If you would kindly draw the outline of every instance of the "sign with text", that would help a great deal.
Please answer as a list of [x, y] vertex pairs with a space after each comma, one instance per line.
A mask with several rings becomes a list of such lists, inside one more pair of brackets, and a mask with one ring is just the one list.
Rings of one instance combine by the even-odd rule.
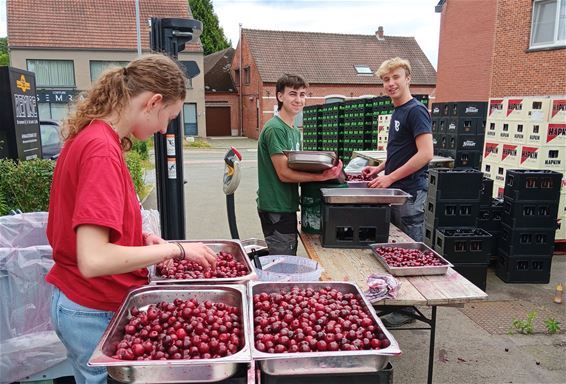
[[0, 67], [0, 158], [6, 157], [14, 159], [27, 160], [42, 158], [41, 141], [34, 73], [11, 67]]

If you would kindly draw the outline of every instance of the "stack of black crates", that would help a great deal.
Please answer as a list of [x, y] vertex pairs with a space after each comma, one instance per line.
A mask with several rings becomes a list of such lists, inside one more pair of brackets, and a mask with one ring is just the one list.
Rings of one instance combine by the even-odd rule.
[[486, 230], [476, 227], [476, 221], [479, 214], [483, 179], [483, 174], [479, 171], [472, 169], [465, 169], [435, 168], [429, 170], [429, 188], [427, 200], [425, 204], [425, 243], [431, 247], [454, 265], [454, 269], [473, 283], [479, 288], [485, 291], [487, 271], [491, 254], [493, 237]]
[[502, 220], [502, 231], [498, 244], [496, 275], [506, 283], [541, 283], [545, 284], [549, 282], [554, 245], [555, 231], [557, 227], [556, 221], [561, 187], [562, 174], [554, 171], [538, 170], [524, 170], [507, 170], [505, 179]]
[[[378, 134], [380, 117], [390, 116], [393, 112], [393, 106], [389, 97], [381, 96], [380, 97], [355, 99], [343, 102], [309, 106], [305, 107], [303, 111], [303, 150], [334, 151], [345, 165], [351, 159], [353, 151], [372, 150], [378, 150]], [[429, 99], [427, 95], [415, 95], [414, 97], [428, 107]], [[382, 138], [387, 138], [386, 131]], [[386, 145], [386, 142], [380, 144]]]
[[432, 103], [432, 121], [433, 141], [436, 155], [453, 158], [454, 160], [454, 167], [463, 167], [476, 169], [480, 170], [484, 139], [487, 104], [487, 102], [449, 102], [445, 103]]
[[486, 231], [492, 235], [491, 262], [495, 262], [497, 254], [497, 239], [501, 236], [502, 228], [503, 200], [501, 199], [492, 198], [494, 182], [493, 180], [484, 176], [482, 182], [482, 187], [480, 195], [480, 203], [479, 214], [476, 221], [476, 226]]

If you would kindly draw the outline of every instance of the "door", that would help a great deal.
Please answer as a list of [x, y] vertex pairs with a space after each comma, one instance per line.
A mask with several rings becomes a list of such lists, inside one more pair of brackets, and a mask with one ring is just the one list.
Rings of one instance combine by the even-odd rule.
[[185, 103], [183, 109], [184, 131], [184, 136], [197, 136], [198, 134], [197, 122], [196, 109], [196, 103]]
[[218, 107], [206, 107], [206, 128], [207, 136], [231, 136], [231, 113], [229, 106], [225, 107]]

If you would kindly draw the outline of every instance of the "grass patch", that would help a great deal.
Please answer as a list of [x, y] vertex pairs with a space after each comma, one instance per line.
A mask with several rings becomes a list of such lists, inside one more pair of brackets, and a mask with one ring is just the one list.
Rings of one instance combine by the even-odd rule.
[[186, 140], [183, 142], [183, 146], [185, 149], [196, 148], [212, 148], [212, 146], [205, 139], [199, 138], [195, 138], [194, 141], [190, 142]]

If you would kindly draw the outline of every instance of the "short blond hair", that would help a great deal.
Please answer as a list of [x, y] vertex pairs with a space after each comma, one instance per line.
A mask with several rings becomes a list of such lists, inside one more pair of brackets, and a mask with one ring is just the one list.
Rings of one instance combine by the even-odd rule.
[[394, 57], [396, 58], [389, 59], [383, 62], [380, 66], [376, 73], [376, 74], [380, 79], [386, 74], [399, 68], [404, 68], [406, 76], [411, 75], [411, 66], [409, 61], [405, 59], [398, 57]]

